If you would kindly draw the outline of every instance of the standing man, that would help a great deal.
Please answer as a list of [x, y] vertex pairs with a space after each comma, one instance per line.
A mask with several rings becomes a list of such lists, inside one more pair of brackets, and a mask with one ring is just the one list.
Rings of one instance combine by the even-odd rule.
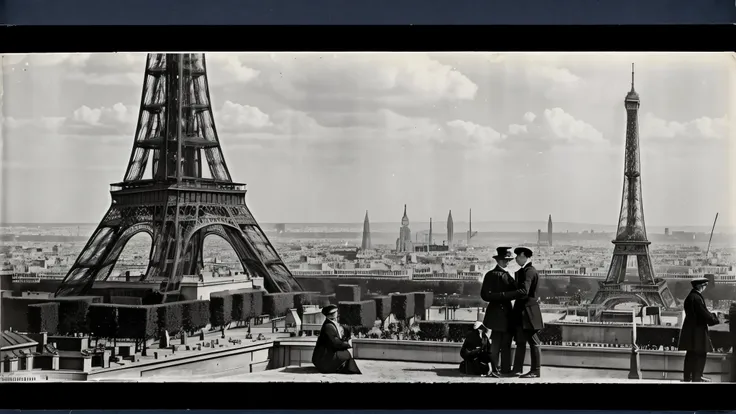
[[531, 249], [526, 247], [518, 247], [513, 251], [516, 255], [516, 262], [522, 267], [515, 273], [516, 285], [516, 290], [511, 292], [502, 292], [500, 296], [502, 299], [515, 300], [512, 313], [513, 323], [516, 328], [516, 351], [513, 372], [520, 374], [523, 370], [526, 347], [528, 342], [531, 354], [531, 368], [529, 372], [520, 376], [520, 378], [539, 378], [541, 374], [541, 356], [540, 341], [537, 334], [543, 327], [543, 321], [540, 307], [536, 295], [538, 280], [538, 273], [532, 265], [531, 260], [533, 253]]
[[711, 382], [703, 374], [706, 362], [707, 353], [714, 350], [709, 336], [708, 327], [718, 324], [719, 320], [715, 314], [710, 312], [707, 308], [702, 293], [710, 281], [706, 278], [702, 277], [691, 280], [692, 289], [684, 301], [685, 318], [681, 330], [678, 349], [686, 351], [683, 374], [685, 382]]
[[[512, 301], [507, 298], [503, 298], [500, 294], [504, 292], [511, 292], [517, 289], [513, 276], [507, 268], [509, 263], [514, 257], [510, 247], [497, 247], [497, 254], [493, 257], [497, 264], [495, 268], [485, 274], [481, 290], [481, 298], [488, 303], [483, 323], [491, 332], [491, 362], [494, 369], [490, 375], [494, 377], [508, 376], [511, 372], [511, 344], [515, 329], [512, 319]], [[499, 353], [501, 361], [499, 373]]]

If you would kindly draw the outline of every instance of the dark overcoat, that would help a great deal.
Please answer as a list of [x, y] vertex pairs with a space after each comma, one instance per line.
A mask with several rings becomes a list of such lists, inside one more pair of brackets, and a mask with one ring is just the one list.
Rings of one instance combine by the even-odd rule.
[[690, 351], [701, 353], [706, 353], [714, 351], [708, 330], [708, 326], [712, 326], [719, 323], [717, 316], [709, 311], [706, 306], [704, 299], [701, 293], [693, 288], [686, 298], [683, 305], [685, 313], [685, 318], [681, 329], [678, 347], [679, 350]]
[[461, 349], [460, 354], [463, 359], [459, 368], [461, 372], [465, 374], [476, 375], [487, 374], [490, 358], [490, 342], [486, 334], [481, 334], [478, 330], [472, 330], [465, 339]]
[[312, 362], [319, 372], [324, 373], [360, 373], [349, 351], [351, 347], [347, 339], [339, 333], [336, 323], [327, 319], [323, 324], [312, 355]]
[[504, 332], [513, 332], [514, 328], [511, 324], [512, 316], [512, 304], [510, 299], [500, 298], [494, 298], [491, 293], [502, 292], [511, 292], [516, 290], [516, 285], [512, 276], [500, 267], [497, 266], [489, 272], [488, 271], [484, 277], [481, 289], [481, 298], [488, 303], [483, 323], [488, 328], [493, 331]]
[[491, 293], [488, 298], [515, 300], [512, 313], [512, 324], [524, 330], [542, 330], [544, 325], [541, 311], [536, 294], [539, 277], [537, 272], [530, 262], [515, 273], [515, 278], [516, 290], [511, 292]]

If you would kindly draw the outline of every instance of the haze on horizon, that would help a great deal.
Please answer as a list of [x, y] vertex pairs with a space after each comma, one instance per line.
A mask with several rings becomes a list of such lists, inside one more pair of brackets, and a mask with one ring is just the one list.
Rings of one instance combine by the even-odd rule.
[[[444, 222], [451, 208], [456, 225], [467, 222], [467, 210], [473, 208], [474, 228], [488, 222], [545, 222], [550, 213], [556, 223], [591, 223], [603, 227], [615, 226], [621, 203], [625, 122], [624, 97], [631, 85], [630, 62], [636, 62], [636, 89], [641, 96], [640, 131], [643, 195], [647, 227], [711, 227], [715, 212], [721, 212], [716, 232], [736, 227], [736, 182], [730, 161], [734, 154], [733, 101], [736, 94], [736, 74], [731, 54], [513, 53], [338, 53], [244, 53], [206, 55], [215, 120], [226, 160], [234, 180], [248, 184], [247, 203], [260, 223], [361, 223], [367, 209], [372, 223], [398, 223], [406, 203], [411, 223]], [[3, 56], [4, 98], [1, 221], [5, 223], [98, 223], [110, 205], [109, 184], [121, 180], [128, 161], [137, 119], [146, 54], [120, 54]]]

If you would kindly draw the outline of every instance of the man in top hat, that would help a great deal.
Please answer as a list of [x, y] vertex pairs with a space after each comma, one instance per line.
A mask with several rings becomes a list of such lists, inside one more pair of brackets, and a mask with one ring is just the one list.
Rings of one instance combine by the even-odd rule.
[[492, 295], [495, 293], [510, 292], [517, 290], [513, 274], [508, 269], [508, 265], [515, 257], [510, 247], [497, 247], [497, 254], [493, 256], [497, 266], [485, 274], [481, 290], [481, 298], [488, 303], [483, 323], [491, 332], [491, 359], [493, 367], [498, 368], [500, 354], [500, 372], [494, 370], [490, 375], [496, 377], [505, 376], [511, 374], [511, 344], [515, 330], [512, 319], [512, 300]]
[[491, 360], [490, 351], [490, 341], [488, 337], [488, 329], [480, 321], [476, 321], [473, 326], [473, 330], [469, 332], [462, 346], [460, 354], [463, 360], [459, 368], [462, 373], [470, 375], [490, 375], [496, 369]]
[[708, 327], [718, 324], [719, 320], [715, 314], [710, 312], [707, 308], [702, 293], [710, 281], [703, 277], [691, 280], [692, 289], [684, 301], [684, 307], [685, 317], [680, 334], [678, 349], [686, 351], [683, 374], [685, 382], [710, 382], [703, 375], [707, 357], [707, 353], [714, 350], [708, 332]]
[[325, 374], [333, 373], [350, 374], [361, 374], [361, 372], [352, 356], [348, 350], [352, 347], [352, 341], [347, 339], [343, 328], [338, 322], [338, 307], [334, 305], [328, 305], [322, 309], [322, 313], [325, 315], [326, 319], [322, 326], [312, 357], [312, 362], [319, 372]]
[[512, 313], [513, 323], [516, 328], [516, 349], [513, 372], [522, 374], [527, 343], [529, 345], [531, 356], [531, 368], [529, 372], [520, 376], [520, 378], [539, 378], [541, 374], [541, 356], [540, 341], [537, 334], [543, 327], [542, 313], [536, 295], [539, 276], [536, 270], [532, 265], [531, 260], [533, 253], [529, 247], [518, 247], [513, 251], [516, 256], [516, 261], [521, 267], [515, 274], [516, 291], [495, 293], [489, 297], [510, 300], [515, 300]]

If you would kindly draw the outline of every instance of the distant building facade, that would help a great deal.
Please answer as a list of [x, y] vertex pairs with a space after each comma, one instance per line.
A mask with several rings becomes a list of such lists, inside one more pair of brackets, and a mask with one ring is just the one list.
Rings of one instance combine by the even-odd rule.
[[405, 204], [404, 209], [404, 213], [401, 222], [399, 237], [396, 243], [396, 248], [397, 252], [413, 252], [413, 244], [411, 240], [411, 231], [409, 227], [410, 222], [407, 213], [407, 208]]

